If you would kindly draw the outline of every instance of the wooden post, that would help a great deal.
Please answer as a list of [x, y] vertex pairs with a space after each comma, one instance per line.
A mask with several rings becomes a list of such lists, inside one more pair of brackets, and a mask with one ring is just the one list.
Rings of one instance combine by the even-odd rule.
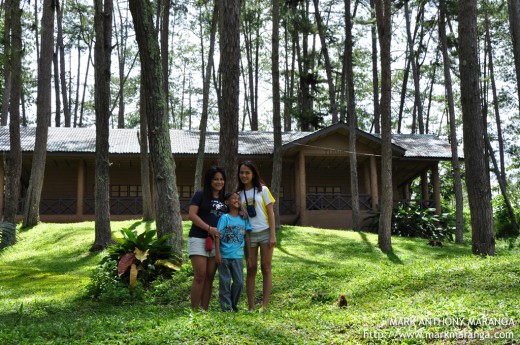
[[374, 156], [370, 156], [370, 168], [371, 176], [370, 180], [371, 192], [371, 204], [373, 211], [377, 210], [377, 207], [379, 203], [378, 186], [377, 164]]
[[299, 224], [304, 226], [308, 224], [306, 224], [306, 189], [307, 191], [306, 184], [305, 157], [304, 152], [300, 150], [298, 158], [298, 167], [297, 169], [299, 184], [297, 191], [299, 203], [299, 208], [298, 212], [300, 216]]
[[430, 200], [428, 186], [428, 171], [425, 171], [421, 173], [421, 181], [422, 199], [426, 201], [429, 200]]
[[4, 219], [3, 218], [4, 206], [4, 171], [3, 162], [0, 162], [0, 220]]
[[440, 179], [439, 172], [438, 163], [432, 167], [432, 180], [433, 188], [434, 200], [436, 212], [437, 216], [441, 214], [441, 207], [440, 186]]
[[79, 217], [83, 216], [84, 212], [84, 188], [85, 182], [84, 184], [85, 178], [85, 163], [83, 159], [80, 159], [78, 163], [77, 180], [77, 202], [76, 215]]

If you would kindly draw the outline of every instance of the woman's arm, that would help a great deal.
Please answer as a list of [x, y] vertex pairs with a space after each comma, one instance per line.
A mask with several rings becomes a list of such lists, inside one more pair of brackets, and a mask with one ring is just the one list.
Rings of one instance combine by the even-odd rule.
[[220, 237], [220, 234], [216, 228], [211, 226], [205, 222], [200, 218], [198, 214], [199, 210], [199, 206], [197, 205], [193, 205], [193, 204], [189, 206], [189, 208], [188, 219], [192, 221], [195, 225], [202, 229], [206, 230], [211, 236], [215, 237]]

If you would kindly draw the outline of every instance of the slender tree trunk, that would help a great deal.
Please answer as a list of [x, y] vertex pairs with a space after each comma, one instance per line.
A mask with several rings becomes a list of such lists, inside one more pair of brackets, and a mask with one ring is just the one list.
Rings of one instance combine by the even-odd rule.
[[461, 100], [463, 116], [463, 128], [467, 189], [471, 215], [472, 233], [472, 250], [475, 255], [495, 255], [495, 244], [493, 224], [493, 214], [491, 204], [491, 194], [489, 177], [487, 173], [487, 163], [485, 159], [485, 130], [482, 119], [482, 111], [480, 102], [478, 49], [477, 38], [477, 0], [468, 0], [459, 3], [459, 49], [461, 89]]
[[170, 0], [162, 0], [162, 11], [160, 33], [161, 60], [162, 69], [163, 73], [163, 90], [166, 102], [166, 113], [169, 113], [169, 60], [169, 36], [170, 14]]
[[205, 148], [205, 143], [207, 128], [209, 101], [209, 94], [211, 82], [211, 72], [213, 68], [213, 58], [216, 36], [218, 13], [218, 0], [214, 0], [213, 15], [212, 14], [210, 37], [210, 44], [207, 61], [206, 70], [203, 74], [203, 96], [202, 111], [200, 125], [200, 133], [196, 164], [194, 186], [196, 191], [201, 189], [202, 172], [203, 168]]
[[407, 32], [407, 36], [409, 59], [411, 63], [413, 79], [414, 81], [414, 106], [417, 110], [417, 116], [419, 127], [419, 133], [424, 134], [423, 106], [421, 97], [419, 69], [416, 62], [416, 53], [414, 49], [414, 43], [411, 32], [410, 25], [409, 1], [405, 0], [404, 2], [405, 10], [405, 15]]
[[0, 125], [6, 126], [8, 122], [9, 110], [9, 105], [11, 86], [11, 63], [9, 63], [11, 47], [11, 26], [12, 18], [7, 9], [11, 9], [13, 0], [5, 0], [5, 10], [3, 38], [4, 52], [6, 59], [4, 63], [3, 70], [4, 86], [2, 98], [2, 105], [1, 114]]
[[[58, 50], [58, 46], [56, 43], [56, 52], [54, 52], [53, 57], [54, 80], [54, 84], [55, 88], [54, 87], [55, 95], [55, 104], [56, 108], [55, 115], [55, 127], [60, 127], [61, 125], [61, 106], [60, 91], [59, 70]], [[49, 126], [51, 126], [51, 123], [49, 123]]]
[[357, 152], [356, 148], [357, 130], [357, 119], [355, 93], [353, 70], [353, 48], [352, 31], [351, 8], [351, 0], [345, 0], [345, 47], [345, 58], [347, 86], [347, 108], [349, 131], [350, 179], [352, 203], [352, 225], [354, 230], [356, 231], [360, 230], [359, 190], [357, 164]]
[[85, 99], [87, 88], [87, 82], [89, 73], [89, 69], [91, 60], [92, 50], [93, 39], [91, 39], [88, 43], [88, 56], [86, 66], [85, 78], [84, 80], [82, 98], [80, 110], [79, 121], [78, 125], [79, 127], [83, 127], [83, 117], [84, 111]]
[[446, 0], [440, 0], [439, 3], [440, 10], [439, 29], [439, 37], [443, 59], [445, 91], [446, 93], [449, 117], [450, 131], [450, 139], [452, 156], [453, 180], [455, 195], [456, 217], [456, 230], [455, 235], [457, 244], [463, 244], [463, 229], [464, 225], [463, 212], [463, 194], [462, 183], [458, 153], [458, 145], [456, 119], [451, 75], [451, 63], [449, 58], [447, 42], [446, 27]]
[[[228, 176], [237, 176], [238, 164], [237, 160], [238, 144], [238, 118], [239, 106], [240, 52], [240, 0], [220, 0], [219, 17], [220, 41], [220, 70], [219, 72], [222, 84], [221, 93], [221, 103], [222, 107], [219, 111], [220, 122], [221, 126], [220, 132], [219, 153], [218, 163], [226, 172]], [[235, 190], [237, 185], [236, 179], [231, 178], [227, 180], [226, 190]]]
[[495, 115], [496, 124], [497, 130], [497, 136], [499, 147], [499, 156], [500, 160], [498, 177], [499, 176], [505, 186], [507, 186], [506, 172], [505, 163], [504, 144], [502, 132], [502, 126], [498, 100], [497, 89], [495, 79], [494, 66], [492, 46], [491, 37], [490, 33], [488, 13], [486, 11], [485, 15], [486, 17], [485, 21], [486, 35], [485, 34], [486, 39], [489, 64], [489, 78], [491, 85], [492, 89], [493, 101], [493, 107]]
[[35, 145], [29, 184], [26, 196], [23, 224], [24, 228], [35, 226], [39, 221], [39, 207], [44, 176], [46, 160], [48, 130], [48, 126], [51, 119], [51, 89], [52, 64], [48, 62], [52, 61], [54, 42], [53, 44], [54, 32], [54, 2], [51, 0], [44, 0], [43, 6], [41, 40], [42, 43], [40, 60], [38, 62], [37, 125], [36, 132]]
[[65, 52], [65, 48], [63, 40], [63, 24], [62, 26], [63, 18], [63, 9], [60, 4], [59, 0], [56, 0], [57, 26], [57, 46], [58, 48], [57, 53], [59, 53], [59, 64], [60, 70], [59, 77], [61, 85], [61, 94], [63, 106], [64, 124], [65, 127], [71, 127], [71, 118], [69, 104], [68, 91], [66, 79]]
[[112, 0], [95, 0], [95, 15], [94, 20], [96, 41], [94, 49], [95, 61], [95, 102], [96, 124], [96, 151], [95, 170], [96, 174], [95, 187], [95, 239], [91, 251], [104, 249], [112, 240], [111, 236], [110, 213], [110, 179], [109, 142], [110, 98], [111, 57], [112, 47], [112, 25], [113, 5]]
[[509, 8], [509, 15], [510, 29], [512, 38], [513, 46], [512, 48], [514, 57], [517, 83], [517, 88], [519, 107], [520, 109], [520, 0], [508, 0]]
[[172, 154], [170, 137], [168, 125], [168, 115], [162, 82], [163, 78], [159, 43], [153, 25], [153, 8], [146, 0], [130, 0], [129, 2], [138, 44], [141, 63], [141, 76], [145, 91], [146, 100], [145, 104], [149, 133], [148, 137], [150, 148], [151, 160], [156, 198], [156, 218], [157, 235], [160, 237], [165, 235], [174, 234], [173, 238], [168, 238], [168, 243], [172, 245], [175, 253], [181, 257], [183, 247], [182, 222], [178, 192], [176, 184], [175, 163]]
[[332, 68], [330, 58], [328, 52], [327, 43], [325, 39], [325, 35], [318, 2], [320, 0], [313, 0], [314, 5], [315, 9], [315, 15], [321, 43], [321, 47], [325, 62], [325, 68], [327, 77], [328, 85], [329, 96], [330, 106], [330, 112], [332, 116], [332, 123], [338, 123], [338, 113], [336, 99], [335, 94], [335, 90], [332, 73]]
[[377, 24], [381, 54], [381, 74], [382, 78], [381, 85], [381, 142], [382, 146], [381, 169], [381, 209], [378, 233], [378, 243], [381, 250], [385, 252], [392, 251], [391, 238], [391, 223], [393, 204], [392, 179], [391, 114], [391, 55], [390, 51], [391, 45], [391, 0], [375, 0], [375, 4]]
[[77, 74], [76, 84], [75, 101], [73, 115], [73, 122], [72, 126], [77, 127], [78, 114], [79, 96], [80, 85], [81, 63], [81, 50], [80, 39], [78, 35], [77, 42], [77, 59], [76, 66], [77, 64], [77, 69], [76, 76]]
[[[371, 32], [372, 52], [371, 56], [372, 64], [372, 81], [373, 97], [374, 129], [375, 133], [380, 133], [380, 121], [381, 113], [379, 99], [379, 85], [378, 62], [377, 39], [377, 27], [374, 19], [374, 23], [371, 27]], [[374, 0], [370, 0], [371, 13], [375, 13]]]
[[280, 5], [279, 0], [273, 0], [272, 6], [272, 54], [271, 58], [272, 72], [273, 104], [273, 123], [274, 137], [273, 166], [271, 188], [275, 197], [279, 201], [274, 204], [276, 227], [280, 228], [280, 204], [279, 200], [282, 175], [282, 129], [280, 103], [280, 82], [279, 59], [279, 33]]

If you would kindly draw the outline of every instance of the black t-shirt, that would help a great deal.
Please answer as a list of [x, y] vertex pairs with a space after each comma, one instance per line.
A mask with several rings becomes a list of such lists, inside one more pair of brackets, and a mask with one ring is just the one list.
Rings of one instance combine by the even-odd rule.
[[[198, 215], [204, 222], [213, 227], [217, 227], [218, 221], [221, 215], [228, 212], [228, 208], [221, 199], [217, 198], [216, 199], [212, 198], [209, 202], [203, 202], [203, 197], [204, 195], [202, 191], [197, 191], [192, 198], [189, 205], [194, 205], [199, 206]], [[208, 235], [207, 229], [202, 229], [194, 224], [193, 222], [189, 233], [189, 237], [206, 238]]]

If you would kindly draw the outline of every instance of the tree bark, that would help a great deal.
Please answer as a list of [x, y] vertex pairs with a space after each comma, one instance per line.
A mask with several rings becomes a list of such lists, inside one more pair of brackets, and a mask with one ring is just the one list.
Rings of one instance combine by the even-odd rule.
[[214, 0], [213, 13], [211, 22], [210, 39], [210, 44], [205, 74], [203, 70], [203, 98], [201, 119], [199, 128], [200, 132], [199, 143], [197, 155], [194, 184], [195, 191], [201, 190], [202, 173], [205, 153], [205, 143], [207, 128], [209, 101], [209, 96], [211, 81], [211, 72], [213, 68], [213, 59], [216, 37], [218, 14], [218, 5], [217, 0]]
[[519, 107], [520, 109], [520, 0], [508, 0], [509, 8], [509, 15], [510, 29], [512, 38], [513, 46], [512, 48], [514, 57], [517, 83], [517, 88]]
[[111, 234], [110, 213], [110, 174], [109, 147], [110, 95], [111, 62], [112, 42], [112, 25], [113, 5], [112, 0], [95, 0], [95, 15], [94, 20], [96, 41], [94, 49], [95, 71], [95, 103], [96, 125], [96, 151], [95, 170], [96, 174], [95, 187], [95, 239], [90, 251], [103, 250], [112, 240]]
[[[10, 150], [5, 159], [5, 187], [2, 182], [1, 184], [5, 189], [5, 204], [3, 220], [16, 225], [16, 219], [20, 190], [20, 178], [22, 170], [22, 155], [20, 133], [20, 105], [22, 86], [22, 40], [20, 0], [13, 0], [6, 3], [5, 14], [10, 17], [10, 23], [9, 27], [11, 34], [10, 47], [5, 67], [11, 71], [11, 83], [10, 98], [8, 101], [10, 108], [9, 132], [10, 136]], [[16, 243], [16, 230], [2, 240], [3, 245], [10, 245]]]
[[[377, 39], [377, 25], [374, 19], [374, 23], [371, 27], [371, 36], [372, 48], [371, 52], [372, 68], [372, 76], [373, 104], [373, 109], [374, 117], [373, 121], [374, 125], [374, 133], [380, 133], [380, 120], [381, 116], [379, 98], [379, 85], [378, 62]], [[371, 13], [375, 10], [374, 0], [370, 0]]]
[[53, 49], [54, 45], [53, 41], [54, 35], [54, 15], [55, 9], [53, 0], [44, 0], [42, 9], [41, 54], [38, 63], [37, 110], [37, 123], [35, 143], [30, 179], [26, 197], [23, 222], [23, 228], [25, 228], [37, 225], [39, 221], [39, 209], [45, 169], [47, 148], [48, 126], [51, 119], [51, 91], [52, 63]]
[[456, 243], [461, 244], [463, 243], [463, 229], [464, 225], [463, 212], [463, 197], [462, 180], [460, 170], [460, 166], [458, 154], [458, 145], [455, 110], [451, 74], [451, 63], [449, 58], [447, 42], [446, 27], [446, 0], [440, 0], [439, 3], [440, 10], [439, 27], [439, 37], [443, 59], [444, 75], [444, 80], [449, 117], [450, 129], [450, 141], [452, 156], [451, 160], [453, 169], [453, 180], [455, 195], [456, 217], [456, 232], [455, 230]]
[[461, 101], [463, 116], [463, 127], [467, 190], [471, 216], [472, 232], [472, 250], [475, 255], [495, 255], [495, 244], [493, 224], [493, 214], [491, 204], [491, 194], [489, 177], [487, 173], [487, 163], [485, 159], [485, 129], [483, 125], [479, 81], [480, 71], [478, 57], [477, 30], [477, 0], [467, 0], [459, 3], [459, 49], [461, 89]]
[[392, 252], [391, 237], [391, 221], [393, 205], [392, 176], [391, 118], [391, 55], [390, 51], [391, 45], [391, 0], [375, 0], [376, 17], [381, 55], [381, 143], [382, 147], [381, 166], [381, 208], [378, 233], [378, 244], [381, 250], [385, 252]]
[[59, 78], [61, 85], [61, 94], [63, 106], [64, 124], [65, 127], [71, 127], [71, 117], [69, 105], [69, 100], [67, 90], [66, 74], [65, 57], [65, 48], [63, 40], [63, 9], [60, 4], [59, 0], [56, 0], [57, 26], [57, 45], [58, 49], [57, 54], [59, 53]]
[[282, 127], [281, 120], [280, 97], [280, 82], [279, 59], [279, 31], [280, 9], [280, 4], [279, 0], [273, 0], [272, 7], [272, 54], [271, 58], [272, 72], [273, 111], [273, 132], [274, 138], [273, 149], [273, 166], [271, 188], [274, 196], [278, 201], [274, 205], [276, 227], [280, 228], [280, 190], [282, 175]]
[[12, 17], [8, 10], [13, 6], [12, 3], [13, 0], [5, 0], [5, 9], [3, 37], [4, 53], [6, 57], [6, 60], [3, 67], [4, 89], [1, 91], [3, 92], [2, 99], [2, 105], [0, 123], [1, 126], [6, 126], [8, 122], [9, 112], [9, 104], [11, 88], [11, 67], [9, 61], [11, 53], [10, 54], [11, 46], [11, 35]]
[[237, 180], [231, 177], [237, 176], [238, 164], [237, 158], [238, 146], [238, 119], [239, 105], [240, 51], [240, 0], [220, 0], [219, 17], [220, 41], [220, 66], [219, 71], [221, 82], [221, 104], [222, 108], [219, 111], [220, 124], [219, 155], [218, 163], [226, 172], [228, 176], [226, 190], [235, 190], [237, 186]]
[[141, 173], [142, 198], [143, 210], [143, 221], [149, 221], [155, 219], [150, 174], [151, 176], [148, 144], [148, 124], [145, 110], [146, 108], [145, 86], [141, 82], [140, 93], [140, 128], [138, 133], [140, 133], [139, 139], [140, 147], [140, 157], [141, 165], [140, 169]]
[[156, 33], [153, 24], [153, 8], [146, 0], [130, 0], [130, 10], [132, 15], [141, 62], [141, 77], [145, 89], [146, 105], [146, 116], [148, 121], [150, 154], [156, 196], [156, 224], [158, 237], [171, 234], [175, 236], [168, 238], [168, 243], [173, 246], [174, 252], [181, 257], [183, 246], [182, 219], [180, 213], [180, 205], [176, 183], [175, 164], [172, 153], [168, 123], [168, 116], [162, 81], [163, 76], [161, 64], [160, 49]]
[[353, 230], [360, 231], [359, 187], [357, 163], [357, 152], [356, 145], [358, 121], [357, 118], [354, 80], [353, 71], [353, 46], [352, 31], [351, 8], [351, 0], [345, 0], [345, 54], [347, 94], [347, 110], [349, 130], [350, 179], [352, 203], [352, 222]]
[[313, 0], [314, 5], [315, 9], [315, 15], [321, 43], [321, 47], [325, 62], [325, 68], [327, 77], [329, 96], [330, 108], [330, 112], [332, 116], [332, 123], [338, 123], [338, 113], [336, 99], [335, 94], [335, 90], [332, 73], [332, 69], [330, 59], [328, 52], [327, 43], [325, 39], [325, 34], [319, 8], [318, 0]]

